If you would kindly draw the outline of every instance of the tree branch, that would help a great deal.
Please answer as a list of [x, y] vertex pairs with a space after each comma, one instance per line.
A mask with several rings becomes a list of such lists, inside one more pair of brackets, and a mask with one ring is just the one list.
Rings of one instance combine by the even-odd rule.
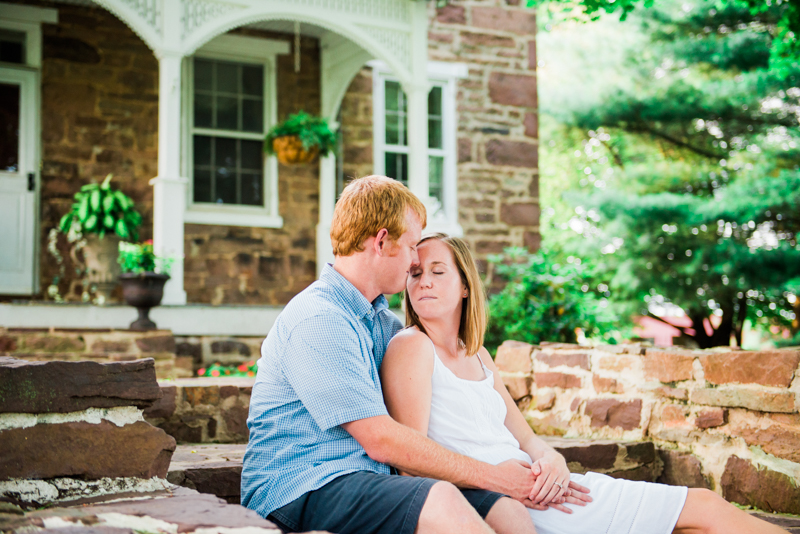
[[643, 126], [641, 131], [648, 133], [656, 137], [664, 140], [675, 145], [686, 149], [705, 157], [718, 160], [726, 157], [723, 153], [723, 155], [707, 151], [701, 148], [697, 147], [663, 132], [654, 129], [647, 126]]

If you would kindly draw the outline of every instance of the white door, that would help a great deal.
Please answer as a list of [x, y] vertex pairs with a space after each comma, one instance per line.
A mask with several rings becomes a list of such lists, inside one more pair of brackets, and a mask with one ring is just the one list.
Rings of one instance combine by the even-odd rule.
[[0, 67], [0, 294], [13, 295], [30, 295], [37, 292], [36, 261], [36, 212], [38, 159], [38, 71], [22, 68]]

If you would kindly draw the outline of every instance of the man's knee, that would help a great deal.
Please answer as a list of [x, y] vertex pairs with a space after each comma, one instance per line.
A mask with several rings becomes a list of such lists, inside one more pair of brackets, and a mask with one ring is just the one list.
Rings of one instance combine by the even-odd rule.
[[459, 509], [465, 507], [471, 507], [457, 487], [449, 482], [439, 481], [432, 486], [428, 494], [426, 505], [430, 504], [439, 508], [454, 508]]
[[440, 481], [434, 484], [431, 488], [421, 511], [416, 532], [421, 533], [444, 533], [457, 531], [467, 533], [486, 533], [490, 532], [489, 528], [459, 490], [452, 484]]
[[520, 502], [507, 497], [499, 498], [486, 516], [486, 522], [493, 530], [499, 534], [535, 534], [535, 528], [532, 520], [527, 508]]

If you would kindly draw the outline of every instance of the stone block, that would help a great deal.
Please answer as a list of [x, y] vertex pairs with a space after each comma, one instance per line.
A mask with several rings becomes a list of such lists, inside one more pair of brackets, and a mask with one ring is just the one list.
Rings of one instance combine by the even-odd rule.
[[612, 356], [604, 356], [599, 359], [598, 366], [600, 369], [618, 372], [635, 369], [637, 368], [638, 358], [632, 356], [620, 355], [614, 355]]
[[530, 202], [523, 203], [514, 203], [502, 204], [500, 207], [500, 217], [503, 223], [513, 226], [537, 226], [539, 221], [540, 209], [538, 203]]
[[[534, 169], [538, 166], [538, 153], [537, 146], [531, 143], [501, 139], [490, 139], [486, 144], [486, 160], [489, 164], [499, 166], [510, 166], [523, 168]], [[531, 225], [538, 225], [538, 204], [534, 204], [537, 208], [535, 220]]]
[[472, 32], [461, 32], [461, 43], [462, 45], [482, 47], [493, 47], [512, 48], [516, 46], [515, 40], [511, 38], [492, 34]]
[[649, 380], [657, 380], [664, 383], [676, 382], [686, 380], [690, 380], [693, 376], [693, 369], [692, 367], [695, 356], [694, 354], [675, 351], [664, 351], [649, 349], [645, 352], [644, 361], [644, 365], [645, 377]]
[[524, 131], [525, 136], [534, 138], [538, 138], [538, 113], [530, 112], [526, 113], [523, 121]]
[[743, 438], [748, 445], [761, 447], [766, 453], [800, 464], [800, 427], [790, 424], [772, 423], [764, 421], [757, 426], [753, 425], [732, 425], [731, 434]]
[[718, 427], [727, 423], [728, 410], [721, 408], [713, 408], [715, 409], [703, 410], [702, 412], [698, 413], [695, 419], [695, 424], [697, 428], [704, 429]]
[[451, 4], [447, 4], [447, 5], [437, 8], [436, 18], [437, 22], [445, 24], [466, 24], [466, 15], [464, 7]]
[[706, 380], [714, 384], [729, 384], [733, 383], [748, 384], [758, 384], [766, 386], [789, 387], [800, 362], [800, 350], [776, 350], [755, 352], [743, 351], [720, 353], [705, 354], [700, 357]]
[[675, 486], [686, 486], [692, 488], [712, 488], [709, 482], [702, 472], [702, 466], [698, 458], [692, 454], [673, 450], [659, 450], [658, 454], [663, 464], [662, 474], [655, 480], [659, 483]]
[[618, 427], [624, 430], [631, 430], [639, 427], [641, 419], [642, 399], [636, 399], [626, 402], [622, 402], [615, 399], [593, 399], [586, 402], [585, 413], [591, 417], [591, 425], [594, 429], [606, 426], [611, 427]]
[[19, 349], [30, 352], [47, 352], [52, 353], [81, 352], [86, 349], [86, 345], [83, 339], [77, 336], [71, 336], [47, 334], [31, 334], [18, 337]]
[[12, 336], [4, 335], [0, 335], [0, 353], [5, 353], [14, 352], [17, 348], [17, 341], [16, 337]]
[[534, 10], [511, 10], [501, 7], [480, 7], [476, 6], [472, 8], [472, 25], [476, 27], [509, 32], [521, 35], [528, 36], [535, 35], [536, 29], [536, 18]]
[[503, 382], [512, 398], [516, 401], [530, 395], [532, 380], [531, 376], [505, 375], [501, 375]]
[[174, 336], [171, 334], [156, 335], [143, 337], [136, 339], [136, 346], [144, 353], [161, 353], [159, 352], [175, 353], [176, 347]]
[[606, 470], [612, 468], [615, 464], [620, 447], [616, 442], [604, 441], [599, 440], [595, 441], [573, 440], [567, 440], [566, 439], [558, 441], [548, 440], [553, 447], [566, 458], [567, 463], [577, 463], [587, 471], [592, 470]]
[[215, 341], [211, 343], [211, 349], [212, 355], [235, 353], [246, 357], [251, 355], [250, 347], [244, 343], [233, 340], [224, 340], [222, 341]]
[[621, 383], [613, 378], [609, 378], [593, 375], [592, 378], [593, 387], [597, 393], [607, 393], [620, 394], [624, 393], [624, 389]]
[[96, 339], [91, 345], [91, 351], [99, 353], [129, 353], [132, 349], [132, 343], [131, 339]]
[[534, 348], [532, 345], [522, 342], [509, 340], [498, 346], [495, 362], [498, 368], [502, 371], [510, 373], [530, 373], [532, 365], [531, 354]]
[[658, 395], [668, 398], [685, 401], [689, 399], [689, 394], [687, 389], [681, 388], [673, 388], [666, 386], [660, 386], [653, 391]]
[[571, 374], [552, 372], [534, 373], [534, 380], [538, 388], [539, 387], [556, 387], [564, 389], [578, 388], [582, 388], [582, 382], [580, 377]]
[[550, 410], [554, 406], [556, 398], [555, 392], [551, 391], [545, 391], [543, 392], [537, 391], [535, 397], [535, 402], [534, 406], [536, 410], [541, 411]]
[[247, 407], [237, 405], [222, 411], [222, 418], [225, 424], [225, 428], [228, 434], [232, 437], [237, 437], [239, 441], [247, 442], [249, 438], [249, 432], [246, 423], [249, 411]]
[[661, 472], [660, 465], [652, 463], [629, 469], [621, 469], [607, 473], [607, 475], [613, 478], [635, 481], [655, 482]]
[[148, 419], [168, 419], [174, 414], [176, 407], [177, 387], [170, 385], [168, 386], [161, 386], [162, 397], [153, 404], [153, 405], [145, 409], [143, 413], [144, 417]]
[[215, 406], [219, 404], [220, 398], [220, 390], [218, 385], [199, 385], [194, 387], [190, 386], [184, 386], [183, 389], [184, 400], [190, 405], [194, 407], [201, 405], [206, 405]]
[[32, 427], [11, 429], [0, 432], [0, 479], [16, 478], [45, 479], [60, 477], [74, 477], [92, 480], [109, 477], [165, 478], [176, 441], [160, 429], [141, 421], [119, 427], [105, 419], [98, 424], [75, 422], [55, 424], [40, 424]]
[[142, 408], [149, 406], [162, 396], [157, 382], [154, 361], [149, 359], [126, 362], [102, 363], [87, 361], [68, 362], [64, 361], [52, 361], [40, 362], [19, 360], [8, 357], [0, 357], [0, 397], [3, 401], [0, 405], [0, 413], [65, 413], [79, 411], [92, 407], [103, 408], [118, 406], [136, 406]]
[[771, 412], [794, 413], [796, 409], [794, 393], [786, 391], [777, 392], [731, 386], [732, 387], [707, 388], [691, 390], [689, 394], [691, 402], [698, 404], [725, 407], [740, 407], [758, 411]]
[[538, 350], [535, 355], [535, 359], [540, 362], [544, 363], [551, 367], [563, 366], [576, 367], [586, 370], [590, 370], [590, 362], [588, 354], [584, 353], [546, 353]]
[[727, 462], [721, 480], [722, 494], [726, 500], [744, 505], [752, 506], [765, 511], [800, 514], [800, 487], [790, 476], [762, 467], [758, 467], [746, 460], [732, 455]]
[[[536, 77], [530, 75], [510, 74], [498, 72], [491, 72], [488, 84], [490, 100], [497, 104], [536, 109], [538, 104]], [[535, 145], [532, 145], [534, 153], [536, 150]]]

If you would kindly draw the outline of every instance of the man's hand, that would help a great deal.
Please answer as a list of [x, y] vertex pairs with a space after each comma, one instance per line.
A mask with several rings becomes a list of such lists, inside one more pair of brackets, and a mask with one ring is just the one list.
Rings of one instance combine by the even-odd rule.
[[531, 469], [530, 464], [521, 460], [511, 459], [495, 465], [498, 478], [495, 491], [504, 493], [517, 500], [523, 502], [529, 497], [531, 490], [535, 482], [535, 477]]

